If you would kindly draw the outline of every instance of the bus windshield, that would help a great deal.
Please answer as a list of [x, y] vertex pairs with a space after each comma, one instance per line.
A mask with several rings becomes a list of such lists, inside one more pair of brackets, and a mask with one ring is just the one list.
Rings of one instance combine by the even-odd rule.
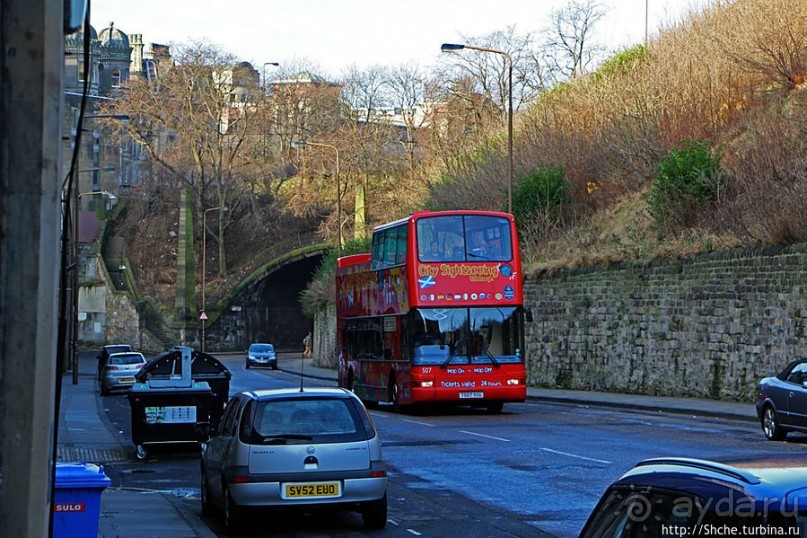
[[420, 262], [465, 262], [508, 261], [512, 259], [512, 242], [509, 219], [503, 217], [480, 215], [446, 215], [420, 218], [417, 222], [417, 245]]
[[502, 363], [523, 363], [523, 331], [521, 309], [516, 307], [486, 307], [484, 308], [451, 308], [417, 309], [409, 313], [413, 347], [412, 354], [413, 364], [419, 365], [492, 364], [496, 366]]

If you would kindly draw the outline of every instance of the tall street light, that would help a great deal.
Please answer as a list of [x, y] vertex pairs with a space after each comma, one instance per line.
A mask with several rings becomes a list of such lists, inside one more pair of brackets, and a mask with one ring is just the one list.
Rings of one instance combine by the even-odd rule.
[[204, 210], [203, 215], [203, 244], [202, 267], [202, 305], [200, 317], [202, 333], [201, 334], [201, 351], [205, 352], [205, 331], [207, 318], [206, 311], [206, 238], [207, 234], [206, 221], [207, 214], [212, 211], [220, 210], [221, 212], [228, 211], [228, 207], [218, 206]]
[[513, 61], [509, 54], [503, 51], [462, 44], [455, 44], [445, 43], [441, 45], [441, 52], [451, 52], [466, 49], [503, 55], [507, 58], [509, 66], [508, 97], [509, 104], [508, 109], [508, 146], [509, 168], [508, 203], [508, 212], [512, 213], [512, 203], [513, 181], [514, 176], [513, 167], [513, 101], [512, 97], [513, 93], [512, 79], [513, 71]]
[[265, 62], [263, 65], [263, 82], [264, 96], [266, 93], [266, 86], [267, 88], [266, 79], [266, 66], [270, 66], [277, 67], [280, 65], [278, 62]]
[[342, 222], [341, 195], [340, 172], [340, 166], [339, 151], [336, 146], [329, 144], [306, 141], [294, 141], [291, 146], [297, 148], [307, 146], [316, 146], [329, 148], [334, 150], [336, 155], [335, 168], [336, 190], [338, 233], [337, 254], [340, 258], [343, 243]]
[[[107, 191], [96, 191], [81, 193], [77, 191], [76, 201], [74, 229], [75, 237], [73, 242], [74, 254], [72, 292], [73, 303], [75, 310], [72, 317], [72, 337], [71, 341], [72, 351], [71, 355], [72, 369], [72, 384], [78, 384], [78, 330], [79, 296], [78, 290], [79, 282], [79, 274], [80, 266], [79, 261], [80, 251], [78, 245], [80, 238], [80, 209], [77, 201], [83, 196], [92, 196], [96, 195], [109, 196], [112, 202], [116, 199], [112, 193]], [[81, 170], [78, 172], [87, 172], [107, 169], [91, 169], [89, 170]]]

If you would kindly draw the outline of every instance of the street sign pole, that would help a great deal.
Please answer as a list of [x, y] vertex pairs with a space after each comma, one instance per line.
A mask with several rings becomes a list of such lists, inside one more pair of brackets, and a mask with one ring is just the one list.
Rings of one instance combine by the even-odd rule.
[[204, 310], [199, 314], [199, 319], [201, 323], [201, 351], [204, 352], [205, 350], [205, 328], [206, 322], [209, 318]]

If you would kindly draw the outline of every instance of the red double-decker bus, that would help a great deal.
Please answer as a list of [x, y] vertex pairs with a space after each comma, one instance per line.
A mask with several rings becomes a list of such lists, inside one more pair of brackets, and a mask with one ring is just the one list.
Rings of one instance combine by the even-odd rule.
[[501, 412], [504, 403], [525, 401], [526, 395], [524, 340], [524, 317], [521, 264], [514, 218], [505, 212], [469, 211], [421, 212], [374, 229], [371, 253], [343, 257], [338, 260], [336, 281], [337, 341], [340, 386], [347, 387], [367, 402], [390, 402], [397, 408], [424, 403], [447, 403], [487, 407], [492, 412]]

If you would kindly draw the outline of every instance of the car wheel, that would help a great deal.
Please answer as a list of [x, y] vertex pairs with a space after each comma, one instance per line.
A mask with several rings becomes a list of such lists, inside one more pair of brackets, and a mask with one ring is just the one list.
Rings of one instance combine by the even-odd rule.
[[362, 517], [364, 525], [368, 528], [373, 529], [381, 529], [385, 527], [387, 522], [387, 498], [386, 493], [383, 498], [365, 505], [362, 510]]
[[201, 504], [202, 514], [206, 516], [210, 516], [213, 512], [213, 507], [209, 495], [209, 488], [208, 481], [203, 467], [201, 473]]
[[245, 368], [248, 369], [250, 369], [250, 362], [248, 361], [247, 360]]
[[272, 368], [273, 370], [277, 370], [278, 369], [278, 365], [276, 362], [272, 364]]
[[784, 440], [788, 432], [782, 428], [778, 420], [777, 413], [771, 405], [766, 405], [764, 409], [761, 424], [763, 432], [768, 440], [775, 441], [779, 441]]
[[235, 504], [229, 491], [227, 488], [224, 493], [224, 503], [223, 516], [225, 529], [230, 534], [236, 534], [241, 531], [243, 523], [242, 509], [236, 504]]

